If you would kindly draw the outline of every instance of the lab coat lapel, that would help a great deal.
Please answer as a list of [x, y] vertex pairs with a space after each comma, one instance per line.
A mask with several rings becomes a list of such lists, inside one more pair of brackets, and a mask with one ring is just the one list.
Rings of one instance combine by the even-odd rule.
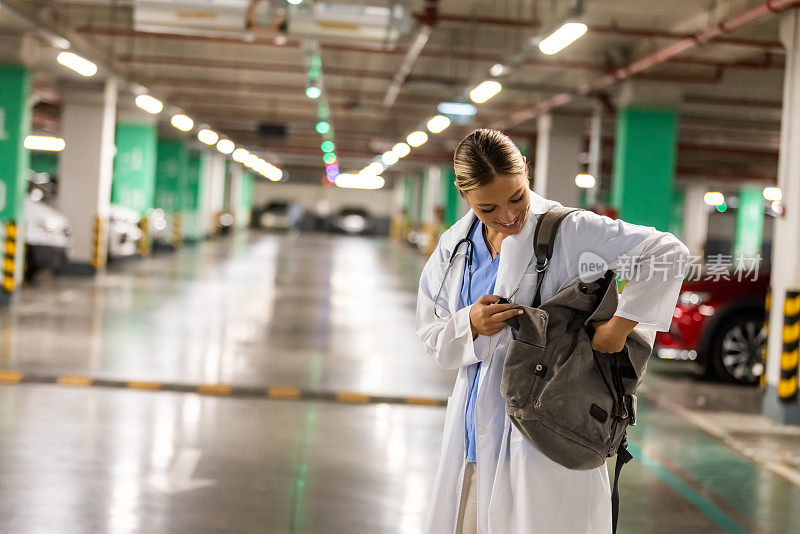
[[[447, 284], [449, 309], [454, 312], [459, 308], [461, 287], [464, 275], [466, 256], [468, 252], [468, 245], [462, 244], [458, 250], [458, 254], [454, 260], [448, 276], [449, 280], [445, 282]], [[451, 253], [459, 241], [467, 236], [467, 233], [475, 216], [472, 210], [470, 210], [452, 226], [452, 231], [448, 233], [448, 239], [443, 244], [446, 253], [446, 257], [442, 269], [446, 269]]]
[[534, 255], [533, 246], [533, 236], [539, 216], [544, 213], [553, 206], [561, 205], [557, 202], [547, 200], [530, 190], [531, 200], [527, 218], [520, 232], [503, 240], [501, 248], [501, 257], [495, 289], [495, 294], [508, 298], [519, 287], [521, 279]]
[[[508, 298], [519, 287], [523, 275], [533, 256], [533, 236], [539, 216], [554, 206], [560, 206], [560, 203], [546, 199], [531, 190], [531, 200], [528, 215], [522, 229], [519, 233], [504, 239], [501, 246], [501, 254], [494, 294]], [[497, 346], [504, 337], [511, 336], [507, 328], [491, 338], [489, 354], [486, 358], [484, 367], [488, 367]], [[479, 390], [482, 385], [479, 381]], [[482, 372], [486, 371], [482, 367]]]

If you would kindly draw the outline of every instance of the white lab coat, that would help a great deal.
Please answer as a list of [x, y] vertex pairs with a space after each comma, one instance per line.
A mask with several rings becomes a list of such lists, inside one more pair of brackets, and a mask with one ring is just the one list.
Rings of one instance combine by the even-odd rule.
[[[511, 336], [509, 327], [490, 337], [479, 335], [473, 342], [469, 319], [469, 305], [457, 311], [464, 268], [464, 244], [460, 249], [443, 288], [439, 308], [440, 320], [435, 316], [433, 302], [443, 278], [454, 245], [465, 236], [474, 216], [471, 210], [442, 235], [421, 276], [416, 315], [416, 331], [427, 352], [446, 368], [459, 370], [447, 407], [442, 448], [425, 529], [426, 534], [451, 534], [455, 532], [465, 459], [465, 417], [468, 365], [482, 361], [476, 405], [478, 534], [606, 534], [611, 532], [610, 486], [606, 465], [590, 470], [570, 470], [550, 460], [520, 434], [506, 414], [500, 384], [506, 349]], [[618, 266], [619, 256], [667, 257], [674, 269], [665, 282], [662, 275], [629, 281], [620, 297], [616, 315], [638, 321], [641, 327], [667, 331], [682, 282], [679, 257], [688, 255], [688, 249], [672, 234], [583, 211], [568, 215], [559, 230], [552, 259], [542, 286], [542, 302], [578, 279], [578, 258], [581, 252], [589, 250], [601, 256], [612, 270]], [[531, 191], [530, 213], [520, 233], [504, 238], [494, 294], [508, 297], [513, 294], [512, 302], [531, 305], [537, 277], [531, 237], [539, 215], [558, 204]], [[652, 267], [644, 263], [638, 267], [643, 273]]]

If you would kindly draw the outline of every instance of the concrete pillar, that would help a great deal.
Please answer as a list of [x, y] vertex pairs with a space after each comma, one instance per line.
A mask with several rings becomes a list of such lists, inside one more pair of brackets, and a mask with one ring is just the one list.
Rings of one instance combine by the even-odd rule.
[[707, 191], [707, 187], [699, 184], [694, 184], [687, 187], [684, 194], [684, 204], [682, 241], [689, 249], [691, 254], [704, 257], [708, 233], [708, 227], [709, 207], [704, 201], [704, 196]]
[[167, 221], [167, 231], [169, 236], [169, 241], [173, 247], [179, 247], [183, 241], [182, 217], [183, 193], [186, 179], [188, 162], [188, 154], [185, 140], [172, 138], [160, 138], [157, 145], [157, 164], [154, 206], [163, 210]]
[[4, 250], [0, 303], [10, 302], [22, 278], [23, 253], [24, 249], [21, 228], [24, 215], [24, 200], [26, 193], [26, 177], [30, 164], [30, 153], [24, 146], [24, 139], [30, 133], [31, 119], [30, 94], [31, 90], [31, 72], [28, 67], [20, 64], [0, 64], [0, 136], [0, 221]]
[[246, 228], [249, 226], [251, 218], [253, 205], [253, 188], [254, 174], [248, 170], [243, 170], [241, 182], [241, 186], [239, 207], [237, 223], [240, 228]]
[[754, 185], [742, 186], [739, 190], [733, 253], [735, 262], [740, 255], [744, 258], [753, 258], [761, 252], [762, 245], [764, 218], [764, 209], [763, 186]]
[[539, 194], [549, 199], [558, 201], [567, 206], [578, 206], [580, 199], [580, 191], [574, 180], [580, 170], [579, 157], [583, 149], [585, 121], [578, 118], [554, 116], [548, 113], [537, 118], [537, 138], [534, 165], [534, 177], [533, 188]]
[[671, 213], [669, 207], [672, 201], [678, 127], [678, 117], [677, 106], [681, 97], [675, 88], [653, 83], [636, 81], [624, 84], [620, 93], [617, 117], [611, 198], [613, 206], [618, 210], [620, 218], [632, 223], [655, 227], [666, 232], [670, 226]]
[[440, 190], [442, 183], [442, 175], [441, 168], [437, 166], [429, 166], [425, 171], [423, 177], [423, 186], [424, 192], [422, 200], [422, 218], [424, 241], [422, 249], [428, 253], [432, 253], [436, 246], [441, 229], [442, 213], [442, 197]]
[[800, 11], [793, 9], [781, 15], [779, 35], [786, 52], [778, 177], [778, 186], [781, 190], [785, 209], [783, 216], [776, 218], [774, 225], [771, 276], [771, 293], [769, 314], [768, 343], [766, 354], [766, 389], [763, 400], [763, 410], [765, 415], [778, 422], [800, 424], [800, 397], [798, 393], [798, 335], [797, 326], [800, 313], [800, 268], [800, 241], [797, 236], [800, 231], [800, 152], [796, 148], [800, 142]]
[[116, 154], [114, 160], [111, 194], [111, 203], [121, 205], [138, 212], [141, 217], [140, 226], [142, 237], [139, 246], [140, 255], [147, 256], [150, 252], [152, 239], [148, 221], [154, 206], [154, 199], [156, 175], [157, 141], [157, 126], [155, 118], [151, 115], [137, 110], [125, 110], [118, 113], [115, 135]]
[[402, 232], [403, 223], [404, 195], [404, 181], [401, 179], [393, 180], [393, 194], [392, 209], [389, 234], [391, 238], [400, 239]]
[[253, 175], [238, 164], [233, 164], [230, 168], [230, 200], [229, 204], [231, 212], [234, 218], [234, 228], [246, 228], [249, 223], [252, 210], [253, 195], [252, 192], [252, 183]]
[[206, 161], [204, 168], [205, 176], [204, 180], [206, 184], [204, 188], [202, 215], [203, 227], [206, 236], [216, 235], [218, 228], [218, 218], [224, 207], [226, 163], [226, 156], [215, 152], [207, 152], [203, 154]]
[[66, 215], [72, 225], [73, 247], [68, 272], [91, 274], [104, 269], [107, 256], [107, 229], [113, 169], [118, 81], [112, 77], [100, 86], [83, 83], [70, 83], [65, 86], [61, 125], [66, 147], [60, 154], [58, 200], [59, 209]]

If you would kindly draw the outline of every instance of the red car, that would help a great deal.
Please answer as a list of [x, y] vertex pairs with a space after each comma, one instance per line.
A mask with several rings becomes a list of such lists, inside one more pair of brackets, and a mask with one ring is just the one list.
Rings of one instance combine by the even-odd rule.
[[695, 360], [706, 373], [725, 381], [752, 384], [758, 383], [763, 371], [762, 350], [766, 341], [764, 329], [765, 299], [769, 286], [769, 274], [760, 273], [757, 277], [749, 276], [739, 281], [733, 275], [730, 280], [705, 280], [684, 282], [669, 331], [656, 333], [656, 353], [661, 359]]

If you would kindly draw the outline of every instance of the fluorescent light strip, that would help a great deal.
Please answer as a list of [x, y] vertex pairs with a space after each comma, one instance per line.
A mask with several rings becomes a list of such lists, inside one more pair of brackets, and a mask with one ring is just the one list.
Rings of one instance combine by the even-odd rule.
[[415, 131], [408, 135], [406, 140], [408, 144], [412, 147], [418, 147], [422, 145], [428, 141], [428, 136], [425, 132], [421, 131]]
[[574, 42], [587, 32], [587, 25], [581, 23], [571, 22], [563, 25], [558, 29], [540, 42], [538, 46], [541, 52], [547, 55], [552, 55], [562, 50]]
[[439, 133], [445, 130], [450, 124], [450, 119], [442, 115], [436, 115], [429, 120], [426, 125], [429, 131], [433, 133]]
[[176, 128], [180, 130], [185, 132], [191, 130], [194, 125], [194, 121], [189, 117], [185, 115], [181, 114], [176, 114], [171, 119], [171, 124]]
[[224, 154], [229, 154], [233, 152], [235, 148], [235, 146], [233, 142], [227, 139], [221, 139], [216, 145], [218, 151]]
[[57, 57], [57, 61], [62, 65], [86, 77], [91, 77], [97, 73], [97, 66], [92, 62], [72, 52], [60, 52]]
[[64, 139], [50, 136], [44, 136], [28, 135], [24, 141], [24, 148], [31, 150], [52, 151], [62, 151], [65, 147], [65, 143]]
[[203, 143], [209, 145], [213, 145], [217, 143], [219, 139], [219, 135], [215, 131], [208, 129], [203, 128], [199, 131], [197, 135], [199, 140]]
[[470, 95], [471, 100], [477, 103], [484, 103], [490, 99], [502, 90], [502, 85], [498, 82], [494, 80], [486, 80], [471, 90]]
[[159, 100], [149, 95], [144, 94], [136, 97], [135, 104], [140, 108], [147, 112], [152, 114], [156, 114], [160, 113], [163, 109], [163, 103]]
[[398, 158], [402, 158], [409, 154], [411, 150], [410, 146], [407, 144], [402, 142], [394, 145], [391, 151]]
[[375, 175], [365, 175], [343, 174], [339, 174], [335, 183], [337, 187], [359, 189], [380, 189], [385, 185], [385, 181], [383, 177]]

